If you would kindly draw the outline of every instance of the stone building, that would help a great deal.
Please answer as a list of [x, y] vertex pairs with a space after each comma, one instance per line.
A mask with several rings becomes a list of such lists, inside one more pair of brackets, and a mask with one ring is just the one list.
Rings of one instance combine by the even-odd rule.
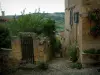
[[12, 50], [10, 54], [10, 57], [11, 55], [13, 59], [14, 58], [18, 60], [19, 62], [23, 60], [28, 62], [31, 63], [37, 64], [38, 63], [42, 62], [46, 62], [50, 60], [50, 47], [49, 43], [48, 38], [40, 36], [39, 38], [36, 34], [28, 32], [22, 32], [18, 35], [20, 36], [13, 36], [12, 39]]
[[65, 43], [66, 51], [67, 53], [67, 49], [70, 44], [75, 42], [76, 40], [77, 42], [77, 46], [79, 49], [79, 61], [84, 64], [85, 63], [94, 63], [94, 61], [93, 60], [88, 58], [89, 55], [83, 53], [83, 51], [91, 48], [100, 49], [100, 38], [99, 36], [96, 38], [95, 39], [89, 34], [90, 30], [91, 23], [90, 22], [88, 19], [88, 12], [94, 9], [100, 9], [100, 0], [65, 0], [65, 35], [64, 33], [65, 37]]

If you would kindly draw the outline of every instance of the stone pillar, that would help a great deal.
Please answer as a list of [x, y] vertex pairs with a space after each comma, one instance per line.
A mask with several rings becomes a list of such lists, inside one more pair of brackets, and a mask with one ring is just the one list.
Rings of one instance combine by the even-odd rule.
[[20, 39], [16, 36], [13, 36], [12, 39], [12, 50], [11, 54], [12, 58], [14, 58], [18, 60], [19, 62], [22, 58], [21, 47]]

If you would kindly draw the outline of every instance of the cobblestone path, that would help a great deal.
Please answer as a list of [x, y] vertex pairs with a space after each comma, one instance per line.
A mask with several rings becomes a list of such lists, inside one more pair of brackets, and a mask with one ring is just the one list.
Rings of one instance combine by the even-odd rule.
[[79, 70], [75, 69], [73, 69], [69, 68], [70, 62], [70, 61], [63, 59], [60, 58], [60, 59], [53, 60], [53, 61], [49, 63], [49, 69], [45, 71], [35, 70], [21, 70], [17, 71], [15, 75], [100, 75], [100, 72], [97, 71], [97, 68], [87, 68]]

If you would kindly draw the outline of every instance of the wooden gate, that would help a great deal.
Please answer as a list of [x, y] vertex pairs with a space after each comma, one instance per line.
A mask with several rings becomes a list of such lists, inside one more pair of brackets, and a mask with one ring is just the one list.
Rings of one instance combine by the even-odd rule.
[[21, 37], [21, 41], [22, 55], [22, 60], [24, 60], [30, 63], [34, 63], [34, 55], [33, 42], [33, 38], [30, 36], [21, 36], [20, 39]]

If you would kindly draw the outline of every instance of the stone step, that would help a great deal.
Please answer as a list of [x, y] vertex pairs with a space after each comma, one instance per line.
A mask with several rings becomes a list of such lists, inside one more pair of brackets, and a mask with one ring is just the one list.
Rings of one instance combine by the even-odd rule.
[[21, 65], [20, 64], [19, 69], [28, 70], [32, 70], [36, 68], [36, 65], [34, 64], [29, 64], [31, 63], [27, 64]]

